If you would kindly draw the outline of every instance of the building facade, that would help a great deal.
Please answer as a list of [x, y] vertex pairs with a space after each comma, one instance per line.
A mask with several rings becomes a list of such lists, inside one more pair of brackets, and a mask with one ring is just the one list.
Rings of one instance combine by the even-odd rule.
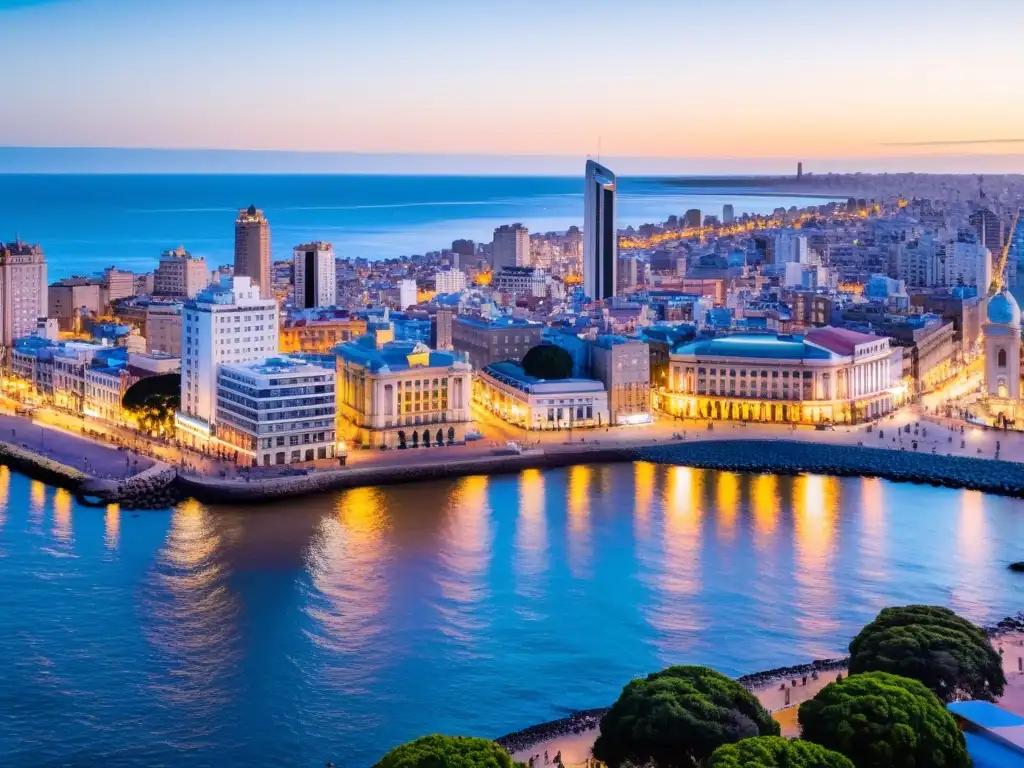
[[985, 391], [988, 408], [996, 417], [998, 423], [1015, 422], [1021, 399], [1020, 351], [1022, 334], [1020, 308], [1012, 295], [1004, 289], [988, 299], [985, 309], [985, 320], [983, 327], [985, 354]]
[[99, 315], [105, 306], [101, 296], [101, 284], [99, 280], [83, 277], [70, 277], [58, 281], [48, 286], [48, 317], [56, 318], [61, 332], [81, 331], [81, 321], [83, 313], [86, 317]]
[[507, 361], [502, 361], [487, 366], [476, 374], [473, 395], [476, 402], [507, 422], [527, 430], [561, 430], [602, 427], [610, 424], [607, 393], [602, 382], [590, 379], [539, 380], [526, 374], [520, 365]]
[[41, 246], [28, 244], [18, 241], [4, 245], [0, 244], [0, 346], [9, 349], [17, 338], [30, 335], [34, 332], [38, 318], [47, 316], [47, 266]]
[[336, 456], [335, 423], [335, 371], [292, 358], [276, 357], [263, 360], [220, 365], [217, 378], [217, 434], [219, 441], [237, 450], [239, 462], [257, 466], [283, 465], [332, 458]]
[[183, 304], [179, 302], [151, 302], [146, 305], [145, 314], [145, 326], [144, 335], [146, 339], [146, 351], [152, 353], [157, 352], [180, 357], [182, 353]]
[[618, 238], [616, 222], [616, 178], [611, 171], [592, 160], [588, 160], [585, 169], [583, 268], [584, 291], [587, 297], [596, 301], [606, 299], [615, 295], [617, 286]]
[[333, 246], [329, 243], [318, 241], [294, 247], [293, 255], [294, 305], [300, 309], [335, 306], [336, 301], [336, 267]]
[[744, 333], [684, 344], [671, 354], [669, 384], [657, 393], [660, 409], [672, 415], [710, 420], [736, 420], [793, 423], [856, 423], [882, 416], [893, 409], [893, 382], [889, 339], [831, 327], [812, 329], [804, 336]]
[[279, 349], [283, 354], [301, 353], [328, 354], [339, 344], [354, 340], [367, 332], [367, 321], [350, 315], [346, 310], [327, 310], [321, 311], [311, 310], [306, 312], [293, 314], [289, 319], [281, 324], [279, 338]]
[[451, 324], [451, 338], [452, 348], [457, 352], [464, 353], [475, 371], [495, 362], [509, 360], [520, 362], [528, 350], [540, 343], [543, 327], [540, 323], [509, 317], [503, 317], [491, 320], [467, 315], [458, 315], [453, 318]]
[[210, 283], [210, 273], [205, 259], [192, 256], [182, 245], [179, 248], [163, 252], [154, 274], [153, 295], [187, 298], [193, 298]]
[[177, 438], [188, 446], [204, 449], [210, 447], [214, 437], [217, 420], [216, 386], [218, 369], [221, 364], [243, 363], [276, 356], [278, 349], [277, 304], [275, 300], [261, 298], [259, 288], [253, 285], [248, 277], [236, 276], [203, 291], [184, 305], [183, 316], [181, 409], [176, 418]]
[[463, 291], [466, 287], [466, 274], [456, 267], [449, 267], [438, 270], [435, 276], [435, 289], [437, 294], [456, 293]]
[[491, 263], [493, 271], [496, 272], [504, 267], [526, 267], [530, 265], [530, 245], [529, 230], [521, 222], [509, 225], [502, 225], [494, 230], [494, 237], [492, 245], [492, 258]]
[[651, 399], [650, 350], [647, 343], [639, 340], [618, 336], [600, 336], [594, 345], [591, 354], [591, 365], [592, 375], [603, 383], [607, 393], [610, 424], [617, 425], [646, 423], [651, 421]]
[[241, 209], [235, 223], [234, 262], [234, 277], [247, 277], [258, 290], [262, 299], [269, 299], [272, 295], [272, 272], [270, 246], [270, 230], [269, 223], [261, 210], [250, 204], [248, 209]]
[[526, 296], [543, 297], [547, 295], [546, 277], [543, 270], [530, 267], [511, 267], [505, 266], [493, 273], [491, 286], [495, 290], [501, 291], [516, 296]]
[[395, 341], [393, 327], [387, 318], [381, 322], [371, 324], [367, 335], [337, 347], [338, 435], [363, 446], [403, 449], [441, 447], [464, 442], [467, 427], [470, 421], [471, 367], [452, 353], [432, 350], [420, 342]]

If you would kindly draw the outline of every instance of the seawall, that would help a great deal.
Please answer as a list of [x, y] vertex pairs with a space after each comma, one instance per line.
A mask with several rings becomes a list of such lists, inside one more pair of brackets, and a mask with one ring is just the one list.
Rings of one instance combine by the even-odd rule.
[[70, 490], [77, 493], [87, 478], [83, 472], [22, 447], [5, 441], [0, 441], [0, 463], [5, 465], [33, 479]]

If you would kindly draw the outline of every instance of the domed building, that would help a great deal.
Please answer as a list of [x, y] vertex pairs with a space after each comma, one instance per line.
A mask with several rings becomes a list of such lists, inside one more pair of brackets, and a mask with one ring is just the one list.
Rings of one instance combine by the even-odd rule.
[[985, 386], [989, 408], [998, 420], [1014, 421], [1021, 398], [1020, 360], [1021, 330], [1021, 310], [1013, 296], [1004, 288], [988, 299], [983, 327], [985, 351]]

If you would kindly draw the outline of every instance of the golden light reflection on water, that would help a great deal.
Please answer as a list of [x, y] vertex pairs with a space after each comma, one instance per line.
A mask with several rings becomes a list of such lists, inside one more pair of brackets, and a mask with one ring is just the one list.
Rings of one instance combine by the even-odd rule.
[[722, 471], [718, 473], [717, 488], [717, 521], [716, 532], [719, 537], [726, 540], [733, 540], [736, 528], [736, 520], [738, 512], [740, 483], [739, 476], [735, 473]]
[[10, 469], [5, 465], [0, 465], [0, 527], [2, 527], [6, 521], [10, 492]]
[[46, 495], [46, 485], [40, 481], [32, 480], [30, 486], [30, 518], [35, 522], [41, 521], [45, 507]]
[[443, 621], [441, 627], [443, 633], [471, 647], [477, 633], [485, 629], [487, 621], [480, 605], [487, 602], [490, 595], [487, 578], [491, 555], [491, 511], [488, 501], [488, 476], [471, 476], [460, 479], [450, 494], [441, 533], [439, 558], [441, 566], [438, 581], [443, 600], [439, 607]]
[[751, 479], [752, 486], [751, 493], [754, 529], [754, 543], [756, 548], [762, 552], [768, 548], [772, 541], [776, 530], [779, 511], [778, 480], [775, 475], [758, 475]]
[[952, 609], [971, 616], [979, 604], [984, 605], [988, 598], [984, 584], [986, 569], [989, 562], [989, 544], [984, 507], [984, 495], [979, 491], [961, 490], [960, 510], [957, 521], [955, 552], [957, 583], [951, 593]]
[[655, 639], [662, 660], [666, 663], [676, 660], [693, 646], [701, 625], [699, 606], [699, 595], [701, 588], [701, 565], [702, 499], [706, 474], [704, 470], [680, 466], [668, 467], [665, 487], [662, 544], [663, 557], [654, 580], [654, 593], [651, 607], [647, 613], [650, 623], [658, 632]]
[[861, 483], [861, 507], [860, 512], [862, 529], [860, 565], [861, 574], [867, 579], [874, 581], [882, 581], [887, 577], [886, 568], [886, 542], [884, 496], [882, 481], [877, 478], [862, 478]]
[[816, 639], [836, 630], [838, 626], [835, 608], [835, 586], [832, 579], [833, 572], [834, 542], [839, 489], [839, 478], [816, 475], [801, 475], [793, 482], [794, 540], [796, 555], [796, 568], [795, 579], [798, 593], [795, 602], [797, 609], [796, 619], [807, 642], [806, 648], [816, 653], [827, 653], [827, 646], [818, 647]]
[[517, 576], [517, 593], [526, 596], [541, 596], [541, 591], [536, 579], [545, 572], [549, 558], [546, 514], [545, 505], [545, 485], [542, 473], [536, 469], [527, 469], [522, 472], [519, 478], [519, 507], [516, 521], [515, 560]]
[[107, 549], [114, 550], [118, 548], [120, 536], [120, 510], [118, 504], [115, 503], [107, 505], [104, 518], [105, 530], [105, 545]]
[[651, 508], [655, 491], [656, 468], [654, 464], [643, 461], [634, 463], [634, 482], [635, 510], [633, 518], [634, 526], [634, 533], [638, 542], [645, 542], [649, 540], [651, 524]]
[[[323, 517], [309, 550], [308, 567], [313, 587], [318, 598], [307, 602], [306, 611], [319, 626], [318, 643], [339, 655], [336, 663], [329, 657], [327, 669], [317, 668], [315, 674], [334, 687], [350, 692], [363, 690], [368, 678], [381, 663], [386, 650], [377, 644], [385, 626], [380, 617], [388, 602], [388, 567], [391, 549], [386, 538], [389, 526], [386, 496], [376, 487], [361, 487], [346, 490], [338, 497], [334, 514]], [[359, 658], [359, 664], [351, 664], [353, 655]]]
[[190, 716], [203, 723], [203, 715], [209, 717], [209, 732], [216, 730], [217, 709], [233, 700], [225, 680], [236, 673], [237, 605], [226, 584], [229, 574], [219, 554], [221, 545], [213, 516], [205, 507], [192, 499], [177, 506], [171, 516], [169, 531], [154, 572], [152, 585], [143, 591], [143, 609], [147, 615], [143, 624], [148, 640], [158, 654], [165, 656], [176, 671], [175, 675], [153, 678], [146, 689], [169, 703], [188, 707]]
[[592, 548], [590, 522], [590, 501], [592, 490], [591, 483], [592, 469], [584, 465], [577, 465], [570, 468], [568, 480], [568, 565], [573, 576], [578, 578], [589, 575], [589, 568], [592, 556]]
[[53, 504], [54, 508], [53, 531], [55, 538], [65, 543], [69, 541], [71, 537], [71, 516], [72, 496], [65, 488], [57, 488], [54, 497]]

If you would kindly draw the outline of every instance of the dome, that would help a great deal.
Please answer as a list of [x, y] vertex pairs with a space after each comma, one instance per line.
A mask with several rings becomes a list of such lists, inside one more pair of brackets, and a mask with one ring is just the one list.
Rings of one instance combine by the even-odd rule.
[[989, 323], [1006, 325], [1020, 328], [1021, 312], [1017, 301], [1004, 289], [990, 298], [986, 310], [987, 319]]

